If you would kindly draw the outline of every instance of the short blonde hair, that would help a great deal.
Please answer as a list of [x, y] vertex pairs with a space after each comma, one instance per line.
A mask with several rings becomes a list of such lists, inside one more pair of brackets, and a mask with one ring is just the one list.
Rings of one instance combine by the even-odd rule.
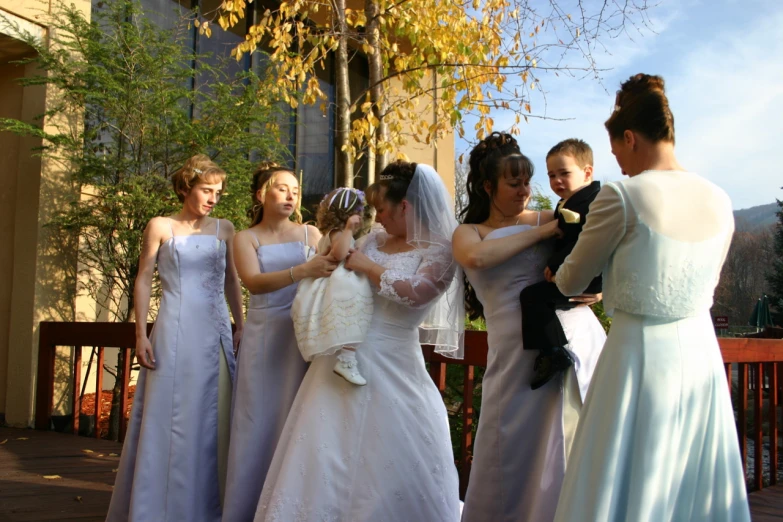
[[173, 174], [171, 179], [173, 188], [180, 202], [182, 203], [192, 188], [199, 184], [225, 183], [226, 175], [225, 171], [221, 168], [205, 154], [196, 154], [187, 160], [183, 166]]

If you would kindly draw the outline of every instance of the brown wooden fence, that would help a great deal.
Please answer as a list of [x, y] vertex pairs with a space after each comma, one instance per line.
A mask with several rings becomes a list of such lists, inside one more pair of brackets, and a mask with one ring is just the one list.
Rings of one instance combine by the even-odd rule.
[[[754, 442], [754, 470], [751, 478], [752, 489], [760, 489], [777, 483], [779, 432], [778, 426], [781, 414], [781, 389], [783, 385], [783, 340], [740, 338], [720, 338], [719, 342], [724, 362], [728, 384], [736, 414], [739, 442], [747, 474], [748, 438]], [[97, 347], [97, 368], [102, 369], [105, 349], [124, 350], [126, 355], [124, 377], [121, 386], [120, 410], [123, 414], [120, 423], [120, 440], [124, 439], [127, 426], [128, 384], [131, 354], [135, 344], [135, 326], [131, 323], [41, 322], [40, 329], [35, 424], [36, 429], [50, 430], [54, 390], [55, 347], [71, 347], [75, 349], [72, 386], [73, 412], [72, 430], [77, 435], [79, 431], [81, 377], [81, 347]], [[461, 492], [463, 496], [469, 478], [472, 455], [474, 411], [475, 369], [486, 365], [488, 350], [486, 332], [468, 331], [466, 335], [465, 359], [456, 360], [441, 356], [428, 347], [423, 348], [424, 359], [429, 363], [430, 373], [440, 392], [445, 392], [447, 365], [455, 365], [463, 369], [463, 388], [461, 405], [457, 413], [462, 419], [462, 432], [459, 454], [456, 459], [460, 474]], [[102, 371], [98, 371], [96, 382], [96, 437], [101, 436], [97, 426], [97, 413], [100, 409], [99, 397], [103, 386]], [[763, 473], [764, 442], [766, 437], [768, 446], [769, 468], [768, 473]]]

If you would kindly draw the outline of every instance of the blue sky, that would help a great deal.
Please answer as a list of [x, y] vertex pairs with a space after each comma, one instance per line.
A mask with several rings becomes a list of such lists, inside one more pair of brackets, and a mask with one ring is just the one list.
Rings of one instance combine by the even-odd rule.
[[[779, 0], [663, 0], [651, 11], [652, 29], [605, 41], [608, 52], [597, 51], [595, 57], [599, 67], [612, 69], [603, 73], [600, 81], [590, 78], [580, 79], [544, 74], [539, 77], [547, 101], [533, 93], [533, 112], [568, 121], [532, 120], [521, 127], [522, 134], [517, 137], [522, 149], [537, 165], [534, 180], [544, 193], [556, 200], [546, 181], [545, 154], [553, 144], [568, 137], [578, 137], [587, 141], [595, 151], [595, 179], [602, 181], [621, 179], [622, 175], [611, 153], [603, 124], [613, 106], [614, 94], [620, 83], [636, 72], [659, 74], [666, 80], [669, 99], [675, 118], [678, 160], [686, 169], [703, 175], [723, 188], [731, 197], [735, 210], [783, 199], [783, 42], [783, 3]], [[493, 113], [496, 131], [510, 127], [514, 117], [509, 111]], [[471, 145], [458, 139], [456, 146], [458, 155]]]

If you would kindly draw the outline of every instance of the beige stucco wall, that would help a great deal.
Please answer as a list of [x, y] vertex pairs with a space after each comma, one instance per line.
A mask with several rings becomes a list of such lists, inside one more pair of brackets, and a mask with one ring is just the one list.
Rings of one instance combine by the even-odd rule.
[[[59, 246], [68, 239], [54, 236], [45, 226], [58, 206], [62, 205], [69, 190], [62, 169], [52, 162], [35, 157], [33, 150], [41, 141], [30, 138], [21, 138], [2, 132], [0, 140], [3, 152], [2, 198], [14, 198], [14, 207], [3, 208], [4, 230], [0, 236], [2, 249], [10, 251], [0, 261], [6, 282], [10, 273], [10, 291], [5, 284], [0, 295], [0, 408], [9, 426], [30, 426], [32, 421], [37, 364], [38, 323], [44, 320], [73, 320], [73, 277], [76, 258], [62, 255]], [[45, 111], [47, 97], [54, 96], [43, 87], [21, 88], [13, 84], [13, 78], [38, 74], [34, 67], [8, 64], [14, 57], [5, 52], [19, 45], [11, 40], [14, 32], [6, 26], [0, 26], [0, 110], [6, 115], [30, 122]], [[0, 14], [45, 38], [49, 34], [41, 16], [50, 8], [50, 3], [36, 0], [0, 0]], [[58, 353], [58, 371], [70, 373], [70, 351]], [[74, 4], [89, 17], [90, 1], [76, 0]], [[54, 121], [45, 121], [44, 126], [50, 129]], [[7, 112], [10, 102], [15, 104], [12, 113]]]

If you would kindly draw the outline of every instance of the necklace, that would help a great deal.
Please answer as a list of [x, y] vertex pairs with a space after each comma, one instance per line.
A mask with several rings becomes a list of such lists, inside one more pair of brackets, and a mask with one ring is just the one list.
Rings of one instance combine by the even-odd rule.
[[[194, 224], [192, 224], [188, 221], [185, 221], [185, 223], [192, 229], [190, 230], [196, 231], [201, 229], [201, 224], [200, 222], [198, 228], [194, 227]], [[203, 218], [202, 218], [195, 220], [194, 223], [198, 222], [203, 221]]]
[[[493, 225], [488, 219], [488, 225], [492, 228], [498, 229], [503, 227], [503, 222], [504, 222], [506, 218], [504, 216], [504, 218], [500, 220], [500, 225], [497, 226]], [[519, 218], [518, 216], [514, 224], [508, 226], [515, 226], [519, 224]]]

